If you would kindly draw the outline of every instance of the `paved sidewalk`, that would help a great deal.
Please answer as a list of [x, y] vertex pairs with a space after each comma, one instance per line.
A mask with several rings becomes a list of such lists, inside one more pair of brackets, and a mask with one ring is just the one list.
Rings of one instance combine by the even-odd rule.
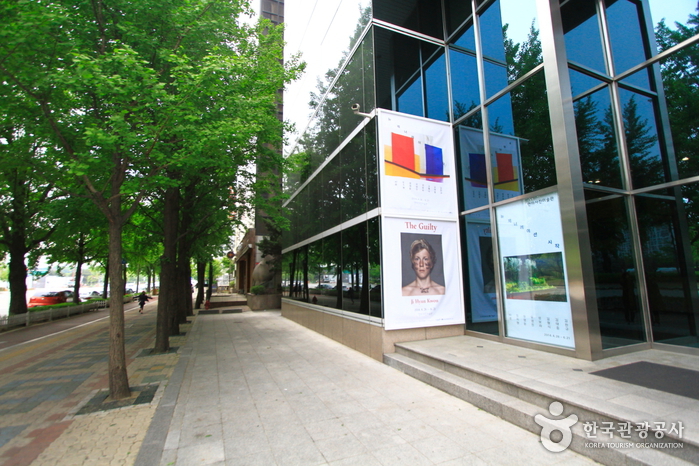
[[401, 465], [487, 465], [552, 464], [579, 465], [596, 463], [572, 452], [550, 453], [541, 446], [539, 437], [457, 399], [353, 350], [283, 318], [277, 311], [231, 314], [199, 315], [195, 321], [136, 461], [136, 466], [245, 465], [333, 465]]
[[[80, 325], [81, 320], [66, 319], [23, 331], [0, 335], [4, 341], [14, 340], [16, 345], [0, 350], [0, 466], [84, 465], [129, 465], [133, 463], [157, 406], [157, 393], [151, 403], [139, 404], [114, 410], [78, 415], [79, 410], [101, 390], [107, 388], [108, 311], [98, 311], [102, 319]], [[177, 354], [142, 357], [142, 349], [153, 347], [157, 303], [146, 305], [144, 314], [139, 314], [135, 305], [126, 305], [126, 350], [130, 387], [143, 386], [154, 388], [169, 377], [177, 362]], [[170, 339], [173, 346], [184, 343], [185, 336]], [[60, 333], [49, 334], [51, 329]], [[182, 331], [192, 325], [184, 325]], [[25, 342], [17, 344], [24, 337]]]

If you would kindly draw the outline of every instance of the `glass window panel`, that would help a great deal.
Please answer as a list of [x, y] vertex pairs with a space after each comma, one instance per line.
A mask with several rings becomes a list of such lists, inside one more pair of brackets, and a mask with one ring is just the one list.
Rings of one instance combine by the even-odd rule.
[[475, 55], [470, 54], [451, 49], [450, 54], [451, 77], [454, 119], [457, 119], [480, 104], [477, 64]]
[[512, 41], [511, 45], [505, 42], [504, 49], [508, 65], [508, 83], [513, 82], [543, 62], [538, 31], [537, 14], [535, 0], [500, 0], [503, 25], [506, 29], [505, 36], [505, 41]]
[[422, 93], [422, 80], [420, 76], [416, 76], [418, 77], [405, 89], [399, 92], [397, 98], [397, 111], [418, 116], [424, 116], [423, 110]]
[[508, 93], [488, 106], [488, 119], [490, 130], [497, 133], [514, 135], [514, 129], [513, 108], [512, 104], [511, 93]]
[[666, 180], [665, 169], [662, 159], [656, 122], [653, 99], [621, 88], [620, 93], [622, 108], [622, 112], [626, 143], [629, 156], [632, 178], [634, 189], [664, 182]]
[[596, 11], [595, 2], [587, 0], [570, 0], [561, 6], [561, 13], [564, 31], [567, 56], [569, 61], [581, 64], [602, 73], [606, 73], [599, 23], [599, 19]]
[[594, 194], [588, 198], [587, 209], [587, 217], [590, 239], [598, 309], [603, 348], [619, 347], [646, 341], [638, 285], [639, 276], [634, 265], [632, 245], [625, 200], [622, 196], [605, 200], [595, 200]]
[[324, 264], [322, 246], [322, 239], [308, 245], [307, 251], [307, 266], [304, 263], [302, 280], [303, 294], [304, 298], [315, 304], [321, 304], [320, 299], [322, 299], [319, 286], [321, 285], [323, 274], [323, 266]]
[[283, 256], [289, 258], [289, 291], [288, 296], [293, 299], [301, 300], [306, 302], [310, 301], [308, 284], [309, 282], [309, 263], [308, 246], [303, 246], [287, 253]]
[[479, 22], [481, 33], [481, 42], [484, 57], [503, 63], [505, 62], [505, 51], [503, 33], [503, 24], [500, 5], [500, 0], [496, 0], [483, 12], [479, 16]]
[[629, 76], [621, 81], [622, 83], [627, 84], [641, 88], [647, 90], [653, 90], [654, 92], [655, 86], [651, 86], [652, 80], [651, 68], [645, 68], [640, 71]]
[[[487, 170], [484, 142], [484, 138], [482, 129], [472, 128], [464, 126], [459, 126], [457, 133], [457, 139], [459, 150], [459, 162], [461, 173], [461, 178], [460, 183], [462, 195], [462, 203], [461, 210], [470, 210], [487, 205], [489, 200], [488, 195], [486, 168]], [[488, 211], [482, 211], [488, 219]]]
[[323, 169], [321, 173], [323, 182], [322, 190], [323, 192], [321, 209], [323, 220], [321, 232], [340, 224], [342, 220], [341, 210], [342, 208], [342, 200], [345, 196], [345, 185], [343, 177], [342, 160], [339, 155], [333, 158]]
[[466, 329], [493, 335], [499, 335], [496, 286], [495, 281], [496, 273], [493, 251], [493, 238], [489, 212], [488, 209], [462, 217], [462, 240], [463, 248], [467, 253], [464, 258], [465, 301], [467, 305], [466, 314]]
[[504, 65], [485, 60], [484, 63], [484, 72], [486, 87], [486, 98], [489, 98], [506, 87], [508, 83], [507, 74], [507, 69]]
[[[674, 54], [662, 61], [660, 66], [667, 109], [672, 137], [672, 141], [679, 177], [684, 178], [699, 175], [699, 129], [699, 114], [696, 103], [699, 103], [699, 89], [696, 84], [697, 68], [698, 63], [691, 57], [699, 57], [699, 45], [692, 45]], [[685, 38], [680, 36], [673, 40], [667, 39], [663, 44], [663, 48], [675, 45], [676, 41]]]
[[364, 132], [360, 132], [341, 152], [342, 164], [342, 172], [344, 175], [341, 179], [342, 186], [341, 207], [341, 220], [346, 221], [354, 218], [367, 211], [366, 200], [367, 182], [365, 152], [366, 153]]
[[429, 118], [444, 121], [449, 121], [450, 115], [448, 98], [446, 64], [445, 56], [442, 48], [437, 55], [425, 70], [425, 87], [427, 110], [426, 117]]
[[317, 176], [311, 180], [311, 181], [307, 187], [308, 191], [308, 196], [307, 200], [309, 208], [308, 226], [307, 233], [307, 239], [322, 232], [324, 224], [324, 194], [322, 176]]
[[375, 18], [406, 28], [438, 38], [443, 38], [442, 13], [441, 2], [435, 2], [431, 0], [373, 0], [373, 13]]
[[367, 210], [369, 211], [379, 207], [379, 194], [378, 157], [376, 143], [376, 132], [377, 118], [374, 121], [366, 126], [364, 131], [365, 141], [365, 147], [367, 182], [367, 189], [366, 193], [367, 199]]
[[341, 256], [342, 250], [341, 233], [337, 233], [322, 239], [323, 253], [323, 258], [319, 268], [322, 274], [317, 288], [319, 295], [319, 300], [318, 304], [337, 309], [342, 309], [343, 299], [342, 286], [342, 260]]
[[575, 97], [589, 90], [590, 89], [603, 83], [604, 82], [591, 76], [577, 71], [569, 68], [569, 74], [571, 82], [571, 86], [573, 97]]
[[362, 291], [362, 285], [365, 273], [369, 266], [368, 262], [367, 227], [367, 223], [363, 223], [342, 231], [342, 245], [343, 249], [342, 256], [343, 261], [342, 276], [342, 288], [343, 292], [342, 309], [366, 315], [369, 315], [369, 306], [367, 296], [363, 296]]
[[605, 0], [607, 21], [614, 64], [616, 75], [646, 60], [648, 56], [641, 31], [641, 26], [644, 22], [640, 3], [632, 0]]
[[551, 127], [543, 72], [540, 72], [489, 106], [488, 119], [491, 132], [491, 162], [496, 192], [496, 199], [506, 198], [556, 185], [556, 178]]
[[445, 16], [447, 20], [447, 33], [451, 34], [467, 19], [472, 16], [471, 2], [462, 0], [445, 0], [444, 4], [445, 6]]
[[617, 140], [613, 122], [609, 89], [606, 87], [575, 102], [575, 118], [583, 181], [590, 184], [618, 188], [622, 187], [621, 169], [619, 161]]
[[[696, 26], [690, 23], [690, 15], [696, 15], [698, 11], [698, 7], [697, 3], [690, 0], [683, 1], [649, 0], [650, 9], [652, 18], [652, 23], [656, 31], [656, 41], [659, 53], [689, 38], [697, 33]], [[682, 26], [678, 27], [677, 23]]]
[[691, 206], [684, 197], [681, 188], [674, 188], [655, 195], [639, 195], [636, 199], [636, 205], [646, 281], [645, 283], [654, 342], [694, 347], [699, 346], [697, 323], [699, 323], [699, 297], [697, 293], [697, 279], [695, 269], [697, 259], [693, 242], [696, 225], [687, 222], [694, 216]]
[[454, 42], [455, 45], [468, 50], [475, 54], [476, 47], [475, 44], [475, 38], [473, 26], [474, 25], [470, 24], [459, 36]]
[[363, 119], [355, 114], [350, 107], [354, 104], [360, 104], [361, 111], [368, 112], [374, 108], [373, 81], [373, 35], [369, 33], [344, 70], [333, 88], [332, 97], [330, 101], [336, 118], [339, 122], [339, 140], [345, 140]]
[[382, 295], [381, 262], [381, 246], [380, 241], [381, 233], [380, 229], [381, 227], [379, 218], [375, 217], [367, 222], [368, 235], [367, 233], [369, 257], [368, 268], [363, 270], [362, 281], [361, 296], [362, 302], [368, 301], [371, 317], [383, 318]]

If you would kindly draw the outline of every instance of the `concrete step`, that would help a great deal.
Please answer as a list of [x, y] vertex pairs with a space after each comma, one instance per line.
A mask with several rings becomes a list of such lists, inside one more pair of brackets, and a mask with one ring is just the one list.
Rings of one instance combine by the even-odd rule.
[[[573, 414], [578, 417], [578, 422], [571, 427], [572, 439], [569, 448], [600, 463], [612, 466], [626, 465], [633, 466], [682, 465], [699, 464], [699, 445], [684, 438], [673, 437], [668, 434], [658, 441], [650, 429], [646, 439], [642, 439], [632, 430], [630, 439], [620, 438], [617, 433], [611, 440], [608, 436], [591, 438], [584, 431], [585, 423], [595, 423], [598, 427], [609, 426], [617, 427], [621, 423], [630, 422], [633, 427], [638, 422], [648, 421], [640, 412], [634, 415], [633, 410], [626, 409], [622, 413], [612, 405], [590, 397], [558, 387], [553, 392], [545, 386], [529, 386], [518, 381], [508, 380], [507, 373], [494, 368], [486, 369], [475, 364], [471, 367], [465, 364], [412, 348], [407, 344], [396, 344], [396, 353], [384, 355], [384, 363], [413, 377], [472, 404], [503, 419], [538, 435], [542, 433], [542, 426], [536, 423], [535, 416], [540, 415], [539, 420], [561, 419]], [[553, 416], [549, 410], [551, 404], [556, 401], [562, 403], [564, 410], [560, 416]], [[678, 448], [660, 448], [660, 443], [681, 444]], [[656, 448], [637, 448], [639, 443], [654, 443]], [[560, 434], [554, 433], [552, 440], [560, 440]], [[625, 448], [632, 442], [636, 447]]]

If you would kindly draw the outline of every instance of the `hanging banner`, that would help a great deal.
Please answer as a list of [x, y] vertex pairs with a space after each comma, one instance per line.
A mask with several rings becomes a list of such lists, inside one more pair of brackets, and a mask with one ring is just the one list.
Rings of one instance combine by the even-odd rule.
[[575, 347], [566, 269], [558, 194], [552, 193], [505, 205], [496, 209], [502, 278], [505, 288], [504, 293], [506, 336], [514, 338], [571, 348]]
[[379, 143], [381, 158], [380, 168], [381, 176], [381, 203], [382, 213], [392, 215], [419, 215], [455, 218], [458, 212], [454, 163], [454, 148], [451, 124], [385, 110], [379, 109], [378, 113]]
[[489, 223], [482, 223], [468, 222], [467, 227], [467, 235], [469, 274], [469, 281], [471, 301], [471, 310], [472, 322], [490, 322], [498, 320], [495, 284], [495, 275], [492, 240], [492, 230]]
[[[488, 205], [488, 191], [487, 186], [486, 163], [482, 130], [466, 127], [459, 127], [459, 135], [460, 155], [463, 178], [463, 192], [465, 211]], [[494, 185], [494, 193], [496, 202], [518, 196], [524, 193], [523, 188], [519, 144], [519, 139], [511, 136], [501, 135], [490, 133], [492, 174]], [[470, 218], [481, 218], [488, 220], [490, 216], [487, 209], [478, 214], [472, 214]]]
[[463, 305], [462, 282], [460, 264], [461, 257], [457, 221], [422, 220], [385, 217], [382, 224], [383, 254], [383, 266], [384, 328], [389, 330], [459, 324], [465, 324]]

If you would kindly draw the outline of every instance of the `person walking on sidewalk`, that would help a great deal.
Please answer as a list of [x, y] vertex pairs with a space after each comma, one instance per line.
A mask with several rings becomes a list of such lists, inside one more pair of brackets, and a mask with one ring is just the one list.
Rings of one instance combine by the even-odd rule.
[[140, 295], [138, 297], [138, 301], [140, 309], [139, 308], [139, 313], [143, 313], [143, 309], [145, 304], [148, 300], [152, 299], [151, 297], [147, 296], [145, 291], [142, 291]]

